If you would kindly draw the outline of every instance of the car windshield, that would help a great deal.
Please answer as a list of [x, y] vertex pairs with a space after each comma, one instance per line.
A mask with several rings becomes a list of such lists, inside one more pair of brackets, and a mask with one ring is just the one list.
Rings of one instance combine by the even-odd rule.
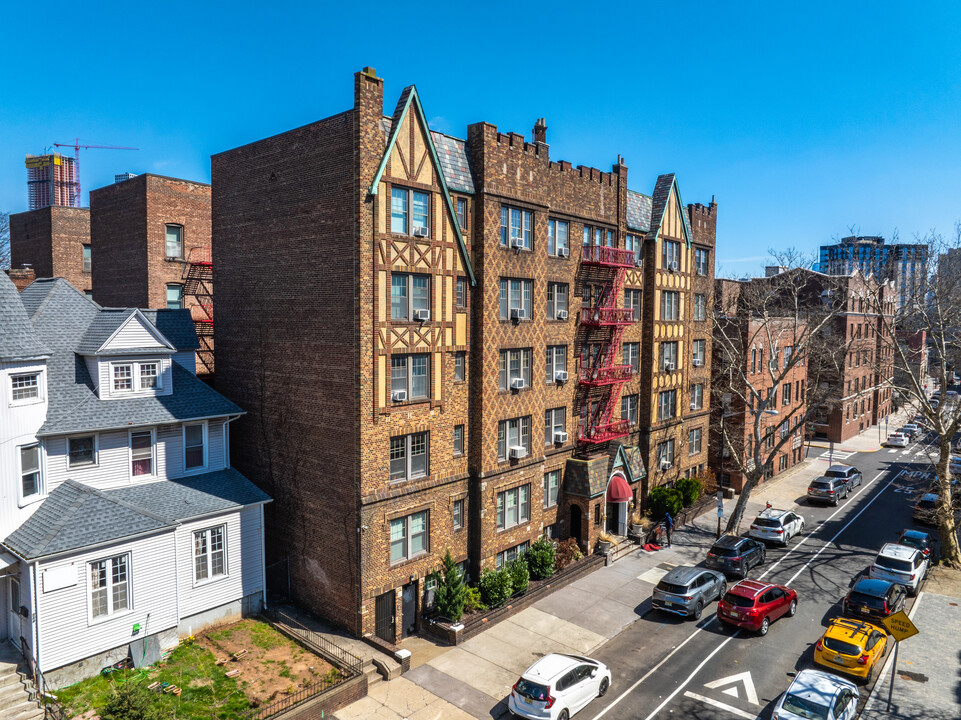
[[780, 524], [778, 520], [762, 518], [757, 518], [754, 524], [760, 527], [769, 528], [779, 528]]
[[924, 549], [924, 543], [922, 539], [917, 537], [909, 536], [903, 536], [900, 540], [900, 544], [919, 549]]
[[686, 593], [688, 586], [675, 584], [663, 580], [657, 584], [657, 589], [669, 593], [682, 595]]
[[787, 693], [782, 705], [783, 709], [807, 720], [827, 720], [829, 707], [818, 703], [812, 700], [806, 699], [792, 693]]
[[884, 604], [884, 598], [877, 597], [853, 591], [849, 597], [849, 602], [854, 605], [866, 606], [877, 609], [882, 609]]
[[826, 473], [826, 477], [843, 478], [847, 477], [847, 470], [828, 470]]
[[901, 572], [910, 572], [912, 568], [910, 561], [882, 556], [878, 556], [875, 562], [877, 566], [888, 569]]
[[536, 701], [546, 701], [549, 694], [549, 688], [544, 686], [522, 678], [515, 684], [515, 689], [518, 693]]
[[755, 602], [752, 598], [745, 597], [729, 592], [724, 595], [724, 601], [729, 604], [739, 607], [753, 607]]
[[740, 551], [736, 549], [721, 547], [713, 546], [710, 552], [715, 555], [721, 557], [734, 557], [740, 554]]
[[823, 640], [824, 647], [837, 653], [852, 656], [861, 654], [861, 650], [857, 645], [833, 638], [825, 637]]

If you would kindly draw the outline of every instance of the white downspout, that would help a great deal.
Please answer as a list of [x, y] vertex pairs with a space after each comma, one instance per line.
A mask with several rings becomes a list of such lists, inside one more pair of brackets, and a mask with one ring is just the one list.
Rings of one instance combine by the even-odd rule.
[[[36, 568], [36, 563], [31, 563], [30, 568], [31, 592], [31, 609], [33, 632], [33, 648], [32, 650], [38, 671], [40, 671], [39, 618], [39, 596], [37, 593]], [[20, 612], [18, 607], [17, 612]]]
[[262, 572], [262, 605], [264, 610], [267, 610], [266, 593], [266, 577], [265, 546], [264, 503], [260, 503], [260, 510], [261, 534], [261, 550]]

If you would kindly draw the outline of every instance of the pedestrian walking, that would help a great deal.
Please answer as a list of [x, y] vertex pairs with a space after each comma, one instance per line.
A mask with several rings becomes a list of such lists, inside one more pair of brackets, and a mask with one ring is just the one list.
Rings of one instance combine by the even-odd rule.
[[668, 511], [665, 515], [664, 522], [665, 533], [666, 535], [667, 546], [670, 547], [672, 543], [671, 539], [674, 523], [671, 515]]

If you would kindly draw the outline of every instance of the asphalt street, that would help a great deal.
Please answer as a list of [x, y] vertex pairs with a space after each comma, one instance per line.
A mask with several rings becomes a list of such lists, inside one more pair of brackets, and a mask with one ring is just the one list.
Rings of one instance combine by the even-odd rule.
[[[808, 504], [802, 493], [796, 500], [796, 509], [806, 520], [805, 535], [794, 539], [786, 550], [769, 545], [766, 563], [752, 570], [750, 577], [790, 586], [799, 593], [797, 616], [776, 620], [766, 638], [722, 624], [715, 616], [716, 604], [712, 603], [698, 623], [651, 610], [649, 599], [641, 599], [640, 619], [594, 654], [611, 667], [614, 679], [610, 692], [581, 712], [588, 718], [647, 720], [675, 717], [715, 720], [769, 718], [776, 701], [800, 669], [813, 667], [813, 647], [832, 618], [840, 615], [840, 602], [859, 573], [864, 572], [883, 543], [895, 541], [901, 529], [915, 526], [911, 518], [914, 496], [932, 482], [923, 475], [931, 470], [928, 446], [917, 441], [905, 449], [889, 449], [855, 454], [837, 453], [833, 461], [853, 464], [863, 472], [864, 483], [837, 507]], [[809, 456], [828, 467], [824, 449], [811, 449]], [[861, 689], [861, 705], [866, 701], [871, 685]]]

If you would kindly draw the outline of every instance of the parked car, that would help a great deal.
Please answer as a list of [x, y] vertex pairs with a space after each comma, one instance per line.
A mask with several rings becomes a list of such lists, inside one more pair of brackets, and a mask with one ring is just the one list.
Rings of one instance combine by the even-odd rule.
[[732, 574], [744, 579], [750, 569], [763, 563], [766, 558], [766, 548], [762, 543], [750, 538], [728, 535], [724, 535], [715, 542], [708, 552], [705, 562], [706, 567], [718, 570], [726, 574]]
[[913, 512], [913, 519], [919, 523], [931, 525], [935, 524], [935, 513], [939, 495], [935, 493], [926, 493], [921, 496], [915, 504]]
[[903, 586], [894, 582], [861, 576], [857, 580], [852, 588], [842, 601], [843, 614], [850, 617], [860, 617], [872, 621], [880, 621], [892, 614], [903, 610], [906, 602], [906, 592]]
[[845, 618], [834, 618], [821, 638], [815, 645], [814, 660], [817, 664], [869, 681], [873, 676], [875, 670], [881, 663], [887, 643], [887, 634], [884, 628], [864, 621]]
[[508, 701], [509, 710], [517, 716], [539, 720], [565, 720], [582, 709], [594, 698], [603, 696], [610, 687], [611, 673], [607, 666], [599, 661], [585, 657], [561, 654], [549, 654], [539, 659], [524, 672], [512, 688]]
[[812, 669], [803, 669], [797, 674], [785, 693], [781, 697], [775, 707], [771, 717], [780, 720], [853, 720], [856, 715], [859, 692], [856, 685], [835, 675]]
[[948, 390], [946, 393], [946, 397], [949, 398], [954, 398], [958, 397], [958, 392], [955, 390]]
[[718, 603], [717, 612], [718, 619], [726, 623], [758, 632], [762, 636], [767, 634], [771, 622], [784, 615], [792, 617], [796, 614], [798, 598], [795, 591], [785, 586], [751, 580], [741, 580], [728, 590]]
[[930, 561], [934, 559], [936, 547], [936, 539], [928, 533], [923, 531], [911, 529], [906, 529], [901, 532], [897, 542], [900, 544], [920, 550], [926, 559]]
[[909, 441], [907, 435], [896, 432], [889, 435], [886, 440], [885, 445], [889, 447], [907, 447]]
[[840, 478], [844, 480], [850, 489], [862, 485], [863, 479], [862, 473], [856, 467], [838, 464], [830, 466], [825, 474], [825, 477], [834, 478]]
[[682, 566], [673, 569], [663, 577], [654, 589], [652, 595], [652, 606], [657, 609], [700, 620], [704, 606], [724, 595], [727, 589], [726, 577], [718, 572], [690, 566]]
[[903, 585], [911, 596], [917, 595], [919, 589], [927, 574], [929, 567], [929, 560], [925, 558], [921, 551], [907, 546], [893, 543], [885, 543], [869, 569], [869, 576], [873, 578], [887, 580]]
[[961, 474], [961, 457], [955, 456], [952, 455], [949, 460], [949, 469], [952, 475], [957, 474]]
[[837, 506], [840, 500], [848, 496], [849, 491], [849, 487], [847, 483], [844, 479], [821, 476], [812, 481], [807, 491], [807, 496], [808, 502], [825, 502]]
[[765, 508], [755, 519], [752, 523], [749, 530], [749, 536], [756, 539], [776, 542], [786, 546], [793, 537], [803, 532], [805, 526], [805, 522], [803, 517], [791, 511], [769, 508]]
[[908, 437], [909, 441], [914, 439], [917, 435], [919, 431], [917, 426], [911, 424], [907, 424], [897, 429], [896, 433], [902, 434]]

